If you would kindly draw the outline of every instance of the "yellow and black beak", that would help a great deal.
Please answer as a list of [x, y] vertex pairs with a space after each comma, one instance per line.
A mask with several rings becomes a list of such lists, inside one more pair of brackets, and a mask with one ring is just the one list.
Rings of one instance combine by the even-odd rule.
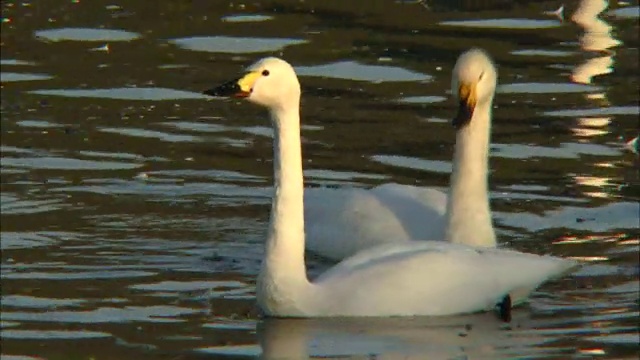
[[476, 95], [476, 83], [461, 83], [459, 87], [458, 92], [459, 105], [457, 114], [452, 123], [455, 128], [459, 129], [470, 123], [476, 104], [477, 100]]
[[245, 98], [250, 96], [254, 85], [257, 80], [261, 75], [261, 73], [256, 71], [249, 72], [240, 78], [230, 81], [211, 89], [204, 91], [203, 93], [210, 96], [219, 97], [230, 97]]

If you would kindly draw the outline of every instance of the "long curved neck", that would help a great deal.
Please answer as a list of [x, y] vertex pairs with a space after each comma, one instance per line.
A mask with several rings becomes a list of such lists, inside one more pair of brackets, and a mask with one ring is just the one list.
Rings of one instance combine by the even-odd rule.
[[470, 123], [457, 132], [453, 163], [453, 169], [450, 180], [450, 191], [447, 204], [447, 227], [446, 236], [448, 241], [456, 243], [463, 243], [468, 245], [489, 247], [496, 246], [496, 238], [492, 223], [488, 192], [488, 165], [491, 125], [491, 101], [476, 107]]
[[309, 283], [307, 279], [304, 260], [304, 247], [305, 243], [304, 232], [303, 197], [303, 178], [299, 114], [299, 107], [295, 105], [287, 109], [274, 110], [270, 112], [274, 130], [274, 192], [264, 258], [261, 274], [259, 278], [259, 288], [263, 288], [268, 298], [296, 298], [301, 286]]

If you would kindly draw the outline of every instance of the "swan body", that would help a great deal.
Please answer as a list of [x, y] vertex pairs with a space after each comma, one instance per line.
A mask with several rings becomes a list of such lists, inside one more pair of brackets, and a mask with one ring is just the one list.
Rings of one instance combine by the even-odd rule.
[[[380, 316], [449, 315], [491, 310], [507, 293], [512, 295], [514, 304], [521, 304], [533, 290], [549, 277], [564, 272], [571, 263], [561, 259], [492, 248], [482, 249], [436, 241], [421, 241], [402, 244], [386, 244], [371, 248], [345, 260], [319, 276], [302, 296], [303, 301], [297, 303], [298, 308], [279, 309], [277, 302], [266, 304], [273, 314], [290, 311], [298, 316]], [[518, 269], [519, 273], [507, 269]]]
[[354, 188], [307, 188], [304, 193], [306, 245], [307, 249], [326, 258], [338, 261], [364, 250], [381, 244], [406, 242], [413, 239], [428, 240], [445, 239], [445, 217], [447, 202], [446, 194], [438, 190], [413, 186], [388, 183], [370, 189]]
[[[444, 242], [432, 241], [382, 244], [363, 251], [341, 262], [311, 282], [307, 279], [305, 263], [304, 195], [299, 115], [300, 85], [293, 69], [287, 62], [276, 58], [266, 58], [251, 66], [243, 77], [204, 92], [213, 96], [239, 96], [268, 109], [274, 130], [274, 192], [264, 258], [258, 278], [256, 291], [258, 304], [266, 315], [280, 317], [396, 316], [433, 315], [449, 315], [489, 310], [507, 295], [514, 295], [516, 302], [522, 301], [536, 287], [550, 277], [559, 275], [575, 266], [575, 261], [492, 248], [482, 249], [467, 246], [453, 237], [476, 235], [472, 232], [457, 229], [455, 225], [466, 217], [474, 221], [475, 205], [462, 208], [457, 216], [449, 215], [447, 236], [451, 241]], [[495, 70], [484, 51], [473, 49], [460, 56], [454, 72], [453, 90], [460, 100], [460, 110], [453, 122], [461, 135], [473, 138], [468, 132], [486, 131], [486, 127], [476, 124], [487, 120], [495, 86], [479, 86], [487, 82], [495, 84]], [[456, 198], [451, 195], [446, 203], [449, 208]], [[464, 192], [459, 196], [474, 196]]]

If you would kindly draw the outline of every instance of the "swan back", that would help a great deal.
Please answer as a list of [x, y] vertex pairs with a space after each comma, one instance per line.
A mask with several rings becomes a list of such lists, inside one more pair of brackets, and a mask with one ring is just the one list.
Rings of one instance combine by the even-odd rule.
[[314, 280], [319, 290], [308, 301], [315, 302], [313, 307], [323, 312], [322, 316], [396, 316], [419, 315], [449, 315], [489, 310], [507, 294], [511, 295], [516, 303], [520, 303], [545, 280], [562, 275], [577, 265], [576, 261], [546, 256], [542, 256], [495, 248], [474, 248], [463, 245], [434, 241], [382, 245], [363, 251], [333, 267]]

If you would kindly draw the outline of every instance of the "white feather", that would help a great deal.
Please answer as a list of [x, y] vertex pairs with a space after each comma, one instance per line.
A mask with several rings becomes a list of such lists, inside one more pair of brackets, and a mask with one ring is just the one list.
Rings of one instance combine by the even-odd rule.
[[371, 189], [351, 188], [307, 188], [304, 194], [306, 242], [307, 249], [329, 259], [340, 260], [374, 246], [391, 242], [406, 242], [413, 239], [428, 240], [445, 239], [445, 226], [446, 194], [437, 190], [397, 184], [384, 184]]

